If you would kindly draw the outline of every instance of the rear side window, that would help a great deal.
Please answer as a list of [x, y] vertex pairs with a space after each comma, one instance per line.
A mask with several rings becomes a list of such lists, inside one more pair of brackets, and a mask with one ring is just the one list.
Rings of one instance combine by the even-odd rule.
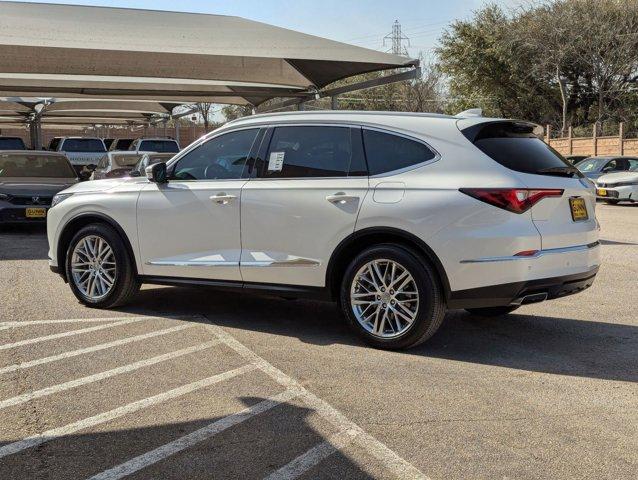
[[494, 122], [464, 129], [463, 134], [478, 148], [484, 153], [500, 164], [512, 170], [524, 173], [534, 174], [553, 175], [564, 173], [571, 175], [577, 173], [576, 169], [557, 152], [533, 133], [534, 125], [512, 122]]
[[413, 166], [435, 158], [436, 154], [424, 144], [404, 137], [388, 133], [363, 129], [363, 136], [368, 167], [370, 176], [394, 171]]
[[260, 164], [261, 177], [269, 178], [343, 177], [365, 175], [365, 161], [361, 147], [360, 129], [345, 127], [319, 126], [293, 126], [275, 128], [266, 157]]

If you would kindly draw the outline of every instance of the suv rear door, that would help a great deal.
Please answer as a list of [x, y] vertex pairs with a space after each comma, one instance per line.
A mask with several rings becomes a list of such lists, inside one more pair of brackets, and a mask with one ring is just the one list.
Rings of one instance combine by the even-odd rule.
[[245, 282], [272, 283], [324, 287], [327, 263], [338, 244], [354, 231], [359, 209], [368, 190], [368, 179], [359, 127], [323, 125], [282, 126], [270, 128], [262, 143], [253, 173], [256, 178], [251, 178], [243, 188], [241, 220], [242, 240], [241, 274]]
[[[480, 150], [501, 165], [511, 170], [531, 189], [554, 189], [563, 190], [563, 195], [556, 197], [547, 197], [532, 206], [531, 211], [534, 224], [541, 236], [542, 250], [567, 247], [576, 247], [590, 244], [598, 240], [598, 230], [595, 215], [595, 191], [582, 174], [548, 145], [533, 134], [533, 125], [522, 122], [500, 121], [479, 124], [462, 131]], [[582, 210], [583, 205], [587, 212]]]

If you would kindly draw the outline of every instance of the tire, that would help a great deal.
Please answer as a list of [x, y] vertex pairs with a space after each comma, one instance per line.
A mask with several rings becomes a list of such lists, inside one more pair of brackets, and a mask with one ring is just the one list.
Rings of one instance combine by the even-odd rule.
[[[139, 290], [140, 284], [136, 276], [134, 267], [123, 240], [120, 236], [111, 226], [100, 223], [96, 223], [85, 226], [75, 234], [70, 243], [66, 253], [65, 266], [66, 275], [73, 292], [80, 302], [87, 306], [95, 308], [112, 308], [129, 303]], [[92, 252], [91, 245], [97, 250], [98, 246], [104, 253], [102, 259], [104, 263], [95, 260], [95, 254], [91, 257], [93, 261], [83, 252]], [[112, 250], [110, 255], [104, 245], [108, 246]], [[73, 268], [74, 262], [76, 266], [75, 277]], [[106, 289], [107, 283], [111, 283], [110, 287]], [[87, 280], [91, 275], [93, 280]]]
[[611, 205], [615, 205], [619, 203], [619, 200], [604, 200], [605, 203]]
[[480, 308], [470, 308], [465, 310], [474, 315], [484, 317], [494, 317], [503, 316], [511, 313], [519, 308], [521, 306], [515, 305], [511, 306], [490, 307]]
[[[392, 244], [382, 244], [367, 249], [358, 255], [348, 267], [342, 280], [339, 298], [339, 305], [350, 327], [367, 343], [377, 348], [390, 349], [403, 349], [415, 346], [428, 340], [439, 328], [445, 316], [446, 308], [443, 291], [436, 271], [409, 249]], [[397, 264], [395, 280], [406, 271], [411, 277], [411, 281], [407, 276], [394, 283], [395, 289], [408, 280], [401, 292], [390, 289], [386, 290], [384, 286], [391, 286], [392, 264]], [[379, 289], [370, 284], [368, 265], [372, 269], [372, 262], [385, 273], [375, 276]], [[365, 308], [379, 310], [379, 318], [375, 317], [365, 321], [371, 310]], [[370, 302], [359, 305], [352, 303], [358, 297]], [[404, 319], [408, 317], [408, 313], [413, 317], [411, 322]], [[410, 294], [409, 291], [416, 291], [417, 295]], [[383, 311], [388, 315], [382, 318]], [[372, 295], [367, 292], [375, 290]]]

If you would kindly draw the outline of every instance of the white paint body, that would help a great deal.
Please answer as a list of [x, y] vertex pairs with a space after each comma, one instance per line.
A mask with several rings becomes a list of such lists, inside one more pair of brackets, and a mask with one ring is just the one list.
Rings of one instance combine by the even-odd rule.
[[[232, 122], [194, 143], [169, 161], [169, 166], [194, 148], [215, 137], [240, 128], [304, 124], [350, 125], [395, 132], [428, 144], [438, 157], [408, 169], [376, 176], [337, 178], [202, 180], [172, 180], [159, 186], [142, 177], [81, 183], [65, 192], [76, 193], [51, 210], [48, 219], [50, 265], [57, 266], [57, 241], [64, 225], [79, 214], [96, 212], [108, 216], [121, 226], [133, 249], [137, 270], [141, 275], [224, 280], [319, 287], [325, 286], [327, 265], [338, 244], [354, 232], [377, 227], [388, 227], [408, 232], [423, 241], [439, 259], [453, 291], [588, 272], [600, 263], [600, 248], [574, 249], [598, 242], [599, 229], [595, 216], [595, 192], [578, 179], [519, 173], [502, 166], [476, 148], [459, 130], [459, 121], [465, 126], [488, 120], [427, 115], [348, 112], [301, 112], [294, 114], [255, 116]], [[563, 197], [543, 199], [524, 214], [516, 214], [484, 203], [458, 191], [464, 187], [499, 188], [564, 188]], [[568, 198], [574, 196], [584, 197], [589, 215], [588, 221], [572, 222]], [[527, 259], [468, 262], [473, 260], [501, 259], [526, 250], [548, 251], [544, 255]], [[346, 193], [347, 201], [334, 203], [325, 197]], [[221, 194], [233, 197], [222, 203], [210, 198]]]

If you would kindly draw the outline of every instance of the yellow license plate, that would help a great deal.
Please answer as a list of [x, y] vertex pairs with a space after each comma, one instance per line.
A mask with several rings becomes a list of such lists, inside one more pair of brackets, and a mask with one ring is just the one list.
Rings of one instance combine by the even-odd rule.
[[600, 189], [597, 189], [597, 195], [600, 196], [607, 196], [607, 190], [602, 188], [598, 188]]
[[588, 219], [588, 214], [585, 201], [583, 198], [578, 197], [574, 197], [569, 199], [570, 206], [571, 210], [571, 213], [573, 221], [582, 221]]
[[45, 208], [26, 208], [25, 216], [28, 218], [45, 218], [46, 216], [47, 209]]

